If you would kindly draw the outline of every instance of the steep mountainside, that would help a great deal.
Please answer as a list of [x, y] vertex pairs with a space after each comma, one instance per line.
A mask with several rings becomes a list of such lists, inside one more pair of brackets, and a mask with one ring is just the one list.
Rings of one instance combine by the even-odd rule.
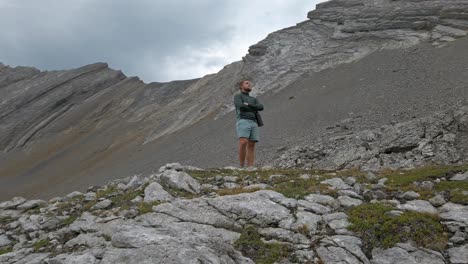
[[466, 34], [468, 29], [468, 1], [355, 0], [351, 1], [333, 0], [319, 5], [307, 15], [309, 19], [294, 26], [271, 33], [265, 39], [250, 47], [249, 52], [242, 60], [228, 65], [216, 74], [193, 80], [146, 84], [134, 77], [129, 78], [101, 63], [64, 71], [42, 72], [32, 68], [0, 66], [0, 200], [16, 195], [48, 197], [136, 173], [148, 173], [167, 162], [178, 161], [199, 166], [236, 165], [234, 118], [232, 111], [232, 96], [237, 90], [234, 84], [243, 76], [251, 77], [255, 85], [254, 92], [265, 105], [265, 126], [261, 131], [261, 141], [258, 146], [259, 163], [270, 163], [289, 147], [309, 143], [316, 137], [335, 133], [342, 134], [341, 128], [357, 130], [375, 128], [381, 125], [406, 121], [466, 103], [468, 80], [467, 72], [468, 58]]

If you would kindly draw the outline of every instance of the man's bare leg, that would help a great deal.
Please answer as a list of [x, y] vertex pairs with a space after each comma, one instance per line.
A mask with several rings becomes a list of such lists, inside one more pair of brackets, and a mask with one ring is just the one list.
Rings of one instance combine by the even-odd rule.
[[246, 150], [248, 142], [248, 139], [243, 137], [239, 138], [239, 144], [238, 148], [239, 156], [239, 163], [240, 167], [244, 167], [244, 163], [246, 158]]
[[247, 144], [247, 162], [249, 167], [253, 166], [254, 161], [254, 157], [255, 145], [256, 141], [253, 141], [249, 140]]

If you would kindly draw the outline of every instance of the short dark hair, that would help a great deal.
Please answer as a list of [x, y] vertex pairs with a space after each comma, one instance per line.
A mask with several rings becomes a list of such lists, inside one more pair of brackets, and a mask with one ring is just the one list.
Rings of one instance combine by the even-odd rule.
[[242, 84], [246, 81], [250, 81], [249, 80], [248, 78], [244, 78], [240, 80], [237, 84], [238, 88], [241, 89]]

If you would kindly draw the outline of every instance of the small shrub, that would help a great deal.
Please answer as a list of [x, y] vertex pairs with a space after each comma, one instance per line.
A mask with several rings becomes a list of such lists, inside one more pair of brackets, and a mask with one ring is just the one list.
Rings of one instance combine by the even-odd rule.
[[365, 249], [369, 252], [372, 248], [377, 247], [387, 248], [392, 247], [398, 243], [413, 241], [419, 246], [436, 250], [443, 250], [446, 246], [448, 237], [442, 225], [437, 217], [433, 215], [409, 211], [403, 213], [400, 217], [386, 215], [385, 213], [392, 210], [392, 207], [379, 203], [373, 204], [364, 204], [350, 209], [349, 214], [349, 220], [351, 224], [348, 229], [357, 233], [363, 240]]
[[288, 256], [291, 250], [290, 248], [284, 245], [277, 243], [266, 243], [261, 240], [261, 236], [256, 229], [252, 226], [247, 226], [243, 231], [240, 237], [234, 244], [235, 248], [241, 251], [243, 255], [251, 259], [256, 263], [263, 264], [271, 264], [276, 262]]
[[306, 236], [310, 235], [310, 229], [308, 225], [307, 224], [303, 224], [303, 225], [299, 227], [297, 231], [302, 234]]

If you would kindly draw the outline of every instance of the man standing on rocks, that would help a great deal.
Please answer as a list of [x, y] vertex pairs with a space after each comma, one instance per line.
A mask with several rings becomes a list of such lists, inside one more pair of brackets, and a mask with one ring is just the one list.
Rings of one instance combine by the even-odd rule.
[[247, 165], [252, 168], [254, 161], [254, 157], [255, 143], [259, 141], [259, 129], [256, 118], [255, 112], [264, 110], [263, 104], [259, 103], [258, 99], [249, 95], [251, 91], [251, 81], [244, 79], [239, 82], [239, 85], [240, 92], [234, 96], [234, 103], [236, 110], [236, 130], [239, 140], [239, 144], [238, 148], [240, 167], [244, 167], [245, 160], [247, 156]]

